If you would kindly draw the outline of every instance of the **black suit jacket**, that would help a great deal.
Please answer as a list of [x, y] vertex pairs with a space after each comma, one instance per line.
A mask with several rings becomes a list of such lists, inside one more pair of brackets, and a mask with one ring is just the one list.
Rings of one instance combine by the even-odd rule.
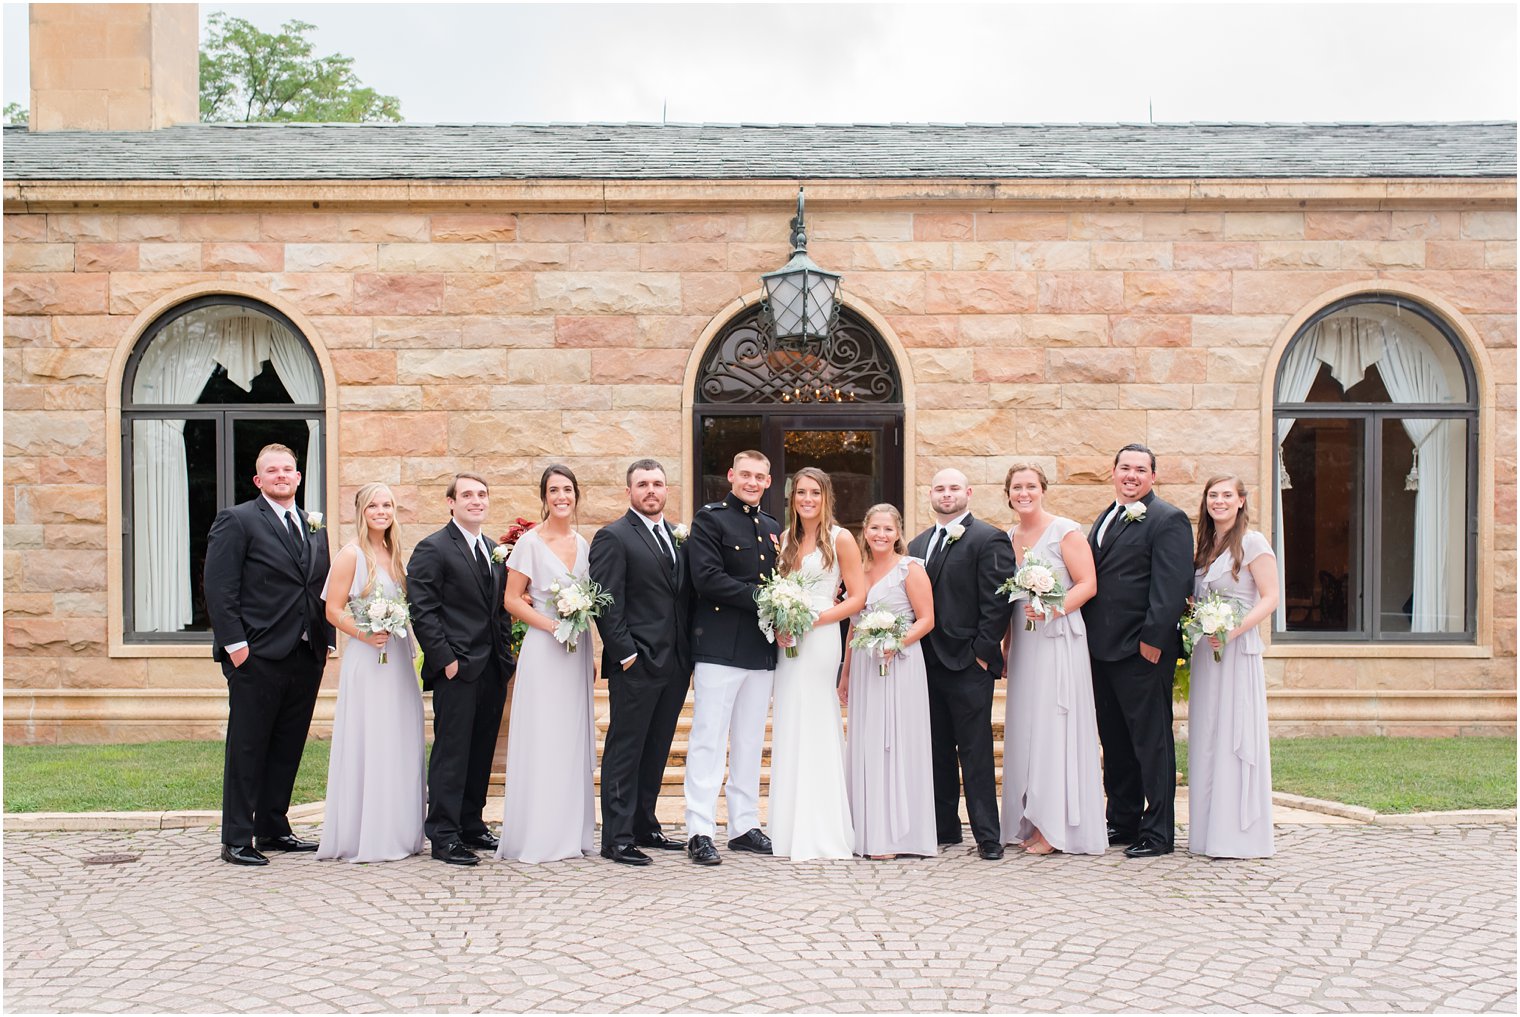
[[334, 627], [327, 622], [321, 593], [329, 568], [329, 551], [325, 532], [310, 533], [305, 514], [297, 506], [307, 549], [304, 564], [290, 540], [286, 525], [262, 495], [251, 500], [219, 511], [209, 532], [204, 574], [205, 598], [214, 636], [213, 657], [219, 661], [226, 660], [225, 645], [247, 641], [251, 654], [275, 661], [291, 655], [306, 634], [317, 656], [324, 656], [335, 641]]
[[1130, 522], [1121, 517], [1110, 523], [1102, 548], [1096, 539], [1101, 522], [1112, 506], [1093, 523], [1088, 537], [1096, 565], [1097, 593], [1081, 607], [1091, 655], [1098, 660], [1117, 661], [1138, 654], [1140, 641], [1161, 649], [1164, 659], [1175, 659], [1181, 647], [1177, 626], [1193, 587], [1193, 533], [1185, 512], [1151, 493], [1139, 502], [1147, 507], [1141, 521]]
[[[1015, 572], [1015, 561], [1010, 540], [1002, 531], [969, 515], [964, 518], [965, 534], [941, 548], [927, 566], [933, 594], [935, 626], [925, 637], [937, 659], [948, 669], [959, 671], [973, 666], [976, 659], [986, 661], [990, 674], [1000, 677], [1003, 672], [1002, 641], [1007, 632], [1012, 606], [1005, 595], [996, 594], [996, 589]], [[909, 554], [922, 559], [927, 554], [935, 527], [931, 527], [915, 537], [909, 545]]]
[[685, 548], [694, 600], [692, 607], [692, 660], [752, 670], [773, 669], [777, 651], [760, 630], [755, 596], [760, 580], [774, 572], [781, 525], [761, 508], [748, 505], [731, 493], [723, 501], [704, 505], [694, 516]]
[[689, 585], [685, 564], [685, 544], [678, 549], [669, 523], [661, 523], [676, 557], [674, 570], [641, 517], [631, 509], [624, 516], [597, 531], [590, 545], [589, 562], [590, 577], [614, 598], [596, 622], [603, 644], [602, 676], [610, 678], [622, 672], [621, 661], [637, 653], [640, 666], [655, 674], [688, 674], [691, 669], [689, 634]]
[[[494, 672], [505, 682], [515, 667], [510, 652], [511, 618], [503, 606], [506, 566], [492, 562], [489, 585], [483, 579], [473, 551], [458, 527], [451, 522], [418, 542], [407, 565], [407, 586], [413, 627], [424, 656], [423, 687], [431, 690], [449, 664], [457, 660], [461, 667], [453, 680], [471, 682]], [[485, 537], [487, 548], [494, 549], [496, 543]], [[494, 660], [499, 667], [493, 672], [489, 666]]]

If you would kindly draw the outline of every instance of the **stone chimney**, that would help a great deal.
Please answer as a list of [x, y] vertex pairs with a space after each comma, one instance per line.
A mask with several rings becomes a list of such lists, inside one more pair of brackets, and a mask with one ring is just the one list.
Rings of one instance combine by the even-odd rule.
[[199, 120], [199, 17], [197, 4], [110, 4], [32, 3], [29, 12], [30, 86], [30, 130], [146, 131]]

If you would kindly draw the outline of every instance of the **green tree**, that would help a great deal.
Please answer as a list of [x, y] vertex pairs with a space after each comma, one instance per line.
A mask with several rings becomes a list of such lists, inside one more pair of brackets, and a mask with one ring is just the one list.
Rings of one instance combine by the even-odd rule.
[[1, 116], [5, 125], [27, 125], [29, 121], [29, 111], [16, 102], [5, 103]]
[[206, 36], [200, 54], [200, 117], [203, 122], [365, 122], [402, 120], [399, 100], [363, 85], [352, 70], [353, 59], [339, 54], [317, 57], [307, 35], [316, 26], [294, 19], [283, 24], [279, 33], [266, 33], [244, 19], [217, 12], [208, 17]]

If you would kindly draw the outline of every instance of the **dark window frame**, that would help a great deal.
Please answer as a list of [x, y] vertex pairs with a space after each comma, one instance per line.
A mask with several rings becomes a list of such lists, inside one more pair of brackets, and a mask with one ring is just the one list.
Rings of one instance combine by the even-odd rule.
[[[131, 396], [141, 358], [168, 325], [187, 315], [208, 307], [242, 306], [277, 321], [297, 337], [314, 363], [318, 361], [310, 341], [288, 316], [257, 300], [234, 294], [206, 294], [174, 306], [154, 321], [137, 341], [122, 373], [120, 434], [122, 481], [121, 497], [122, 599], [122, 639], [128, 645], [210, 645], [213, 638], [211, 631], [164, 632], [135, 631], [134, 541], [134, 487], [132, 434], [135, 421], [157, 419], [214, 420], [218, 453], [216, 503], [218, 511], [231, 505], [235, 480], [233, 470], [234, 428], [239, 420], [316, 420], [318, 424], [318, 450], [323, 459], [321, 477], [327, 478], [326, 447], [327, 424], [325, 379], [319, 370], [317, 403], [206, 403], [180, 404], [134, 403]], [[325, 490], [318, 492], [325, 512]]]
[[[1351, 418], [1363, 420], [1363, 479], [1361, 548], [1363, 601], [1360, 628], [1341, 631], [1293, 631], [1281, 628], [1273, 617], [1272, 642], [1298, 645], [1359, 643], [1373, 645], [1475, 645], [1477, 640], [1478, 492], [1479, 411], [1477, 379], [1473, 359], [1451, 325], [1433, 311], [1407, 297], [1368, 293], [1349, 296], [1325, 306], [1305, 321], [1284, 349], [1273, 377], [1271, 447], [1275, 496], [1282, 466], [1277, 422], [1282, 419]], [[1466, 421], [1465, 554], [1464, 625], [1462, 631], [1445, 633], [1383, 631], [1381, 621], [1383, 521], [1381, 517], [1383, 425], [1389, 419], [1460, 419]], [[1411, 313], [1430, 324], [1449, 345], [1461, 366], [1467, 396], [1463, 403], [1372, 403], [1280, 402], [1277, 397], [1289, 352], [1315, 325], [1340, 311], [1371, 304]], [[1274, 519], [1274, 528], [1283, 526], [1282, 519]]]

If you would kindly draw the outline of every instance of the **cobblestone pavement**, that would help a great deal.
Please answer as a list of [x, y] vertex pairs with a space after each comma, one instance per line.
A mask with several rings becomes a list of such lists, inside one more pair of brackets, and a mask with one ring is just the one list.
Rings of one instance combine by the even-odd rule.
[[[587, 859], [534, 867], [491, 861], [472, 869], [449, 868], [425, 858], [360, 867], [283, 854], [258, 871], [220, 863], [214, 830], [8, 834], [4, 842], [4, 1004], [7, 1011], [652, 1011], [938, 1011], [1069, 1010], [1512, 1011], [1516, 1005], [1516, 831], [1511, 827], [1386, 828], [1363, 825], [1281, 826], [1275, 859], [1214, 862], [1182, 853], [1155, 860], [1021, 855], [988, 864], [957, 848], [935, 859], [799, 863], [727, 853], [721, 868], [698, 869], [671, 852], [643, 870]], [[111, 852], [141, 853], [134, 863], [85, 866], [84, 858]]]

